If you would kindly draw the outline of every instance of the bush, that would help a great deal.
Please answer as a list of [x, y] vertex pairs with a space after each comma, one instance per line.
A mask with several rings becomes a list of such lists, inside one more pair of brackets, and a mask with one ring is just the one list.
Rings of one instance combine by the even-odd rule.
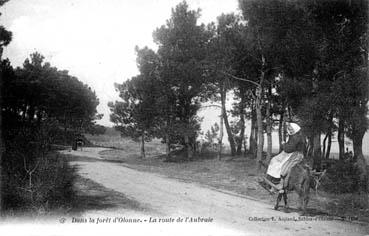
[[1, 195], [3, 198], [3, 209], [8, 212], [13, 212], [46, 213], [54, 209], [67, 208], [71, 205], [75, 194], [73, 186], [76, 176], [76, 170], [68, 164], [67, 160], [62, 156], [54, 152], [50, 152], [49, 137], [48, 130], [42, 127], [36, 131], [31, 128], [23, 128], [7, 133], [6, 134], [5, 145], [6, 149], [2, 157], [1, 168], [2, 166], [2, 182]]
[[321, 185], [322, 183], [322, 188], [328, 192], [335, 193], [350, 193], [358, 191], [359, 170], [355, 167], [353, 163], [349, 162], [344, 162], [340, 161], [330, 166], [327, 170], [326, 176], [322, 180]]
[[76, 173], [75, 169], [69, 165], [65, 158], [57, 154], [53, 153], [48, 155], [46, 159], [40, 162], [32, 176], [28, 175], [25, 171], [18, 170], [16, 175], [14, 171], [3, 171], [3, 187], [2, 191], [3, 201], [4, 210], [36, 212], [47, 212], [53, 209], [65, 208], [69, 208], [74, 198], [74, 189], [73, 185], [76, 177]]
[[187, 157], [187, 149], [185, 148], [181, 148], [183, 149], [179, 149], [171, 151], [169, 156], [166, 157], [165, 162], [182, 162], [189, 161]]

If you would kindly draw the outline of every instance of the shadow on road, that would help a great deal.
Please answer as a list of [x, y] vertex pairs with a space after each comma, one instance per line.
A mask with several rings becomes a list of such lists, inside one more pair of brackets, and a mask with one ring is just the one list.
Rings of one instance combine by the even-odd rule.
[[78, 162], [106, 162], [121, 163], [124, 161], [106, 160], [87, 156], [77, 155], [73, 155], [73, 153], [60, 153], [66, 158], [69, 163], [75, 167], [76, 177], [74, 185], [75, 192], [71, 204], [67, 204], [71, 207], [68, 211], [68, 215], [78, 216], [90, 211], [116, 211], [122, 213], [126, 211], [149, 212], [154, 212], [147, 207], [132, 199], [127, 198], [124, 194], [105, 187], [102, 185], [87, 178], [81, 177]]
[[119, 209], [119, 211], [124, 213], [124, 209], [131, 212], [134, 211], [149, 211], [148, 208], [143, 206], [138, 202], [128, 198], [122, 193], [109, 189], [91, 180], [78, 176], [76, 180], [75, 186], [76, 190], [76, 195], [73, 201], [72, 205], [72, 209], [70, 209], [69, 213], [75, 215], [80, 215], [88, 211], [109, 210], [113, 210], [114, 211]]
[[122, 213], [126, 210], [132, 212], [132, 211], [143, 212], [154, 212], [147, 207], [148, 206], [143, 206], [138, 202], [132, 199], [127, 198], [123, 193], [112, 190], [107, 188], [100, 184], [89, 179], [83, 177], [78, 174], [79, 171], [78, 162], [105, 162], [122, 163], [123, 161], [108, 160], [100, 159], [93, 157], [83, 156], [79, 156], [67, 153], [61, 154], [73, 165], [76, 167], [77, 176], [74, 184], [75, 190], [75, 196], [71, 205], [71, 208], [68, 212], [70, 215], [77, 216], [89, 211], [118, 211]]

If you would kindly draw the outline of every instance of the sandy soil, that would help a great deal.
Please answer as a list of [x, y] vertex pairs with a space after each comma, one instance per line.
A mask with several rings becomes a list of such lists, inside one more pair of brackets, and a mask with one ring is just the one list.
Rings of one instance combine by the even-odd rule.
[[[63, 151], [67, 154], [86, 158], [88, 159], [78, 158], [70, 163], [79, 166], [79, 173], [82, 177], [93, 181], [115, 192], [123, 193], [127, 198], [137, 202], [148, 211], [120, 211], [116, 209], [112, 211], [102, 209], [84, 212], [84, 216], [99, 216], [104, 217], [109, 216], [140, 217], [144, 220], [142, 224], [129, 226], [137, 234], [150, 232], [151, 235], [169, 235], [173, 233], [187, 235], [191, 230], [194, 235], [326, 235], [362, 235], [369, 234], [368, 225], [334, 220], [327, 218], [308, 217], [302, 218], [296, 213], [288, 213], [273, 210], [272, 206], [244, 196], [226, 192], [222, 192], [192, 183], [185, 183], [156, 174], [137, 171], [121, 164], [102, 161], [99, 152], [108, 150], [104, 148], [85, 148], [81, 151]], [[190, 217], [195, 218], [201, 217], [214, 219], [212, 223], [149, 223], [151, 217], [156, 219], [172, 217], [173, 219]]]

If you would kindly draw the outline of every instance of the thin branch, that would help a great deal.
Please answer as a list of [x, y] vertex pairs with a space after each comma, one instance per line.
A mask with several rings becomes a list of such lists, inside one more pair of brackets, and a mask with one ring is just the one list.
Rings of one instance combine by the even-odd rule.
[[30, 171], [30, 174], [32, 174], [38, 167], [41, 161], [41, 160], [40, 158], [34, 168]]
[[25, 157], [23, 157], [24, 167], [25, 171], [28, 173], [29, 173], [29, 169], [28, 171], [26, 162]]
[[238, 77], [223, 71], [220, 72], [223, 74], [229, 76], [237, 80], [239, 80], [251, 83], [259, 87], [261, 86], [260, 84], [255, 82], [255, 81], [250, 80]]

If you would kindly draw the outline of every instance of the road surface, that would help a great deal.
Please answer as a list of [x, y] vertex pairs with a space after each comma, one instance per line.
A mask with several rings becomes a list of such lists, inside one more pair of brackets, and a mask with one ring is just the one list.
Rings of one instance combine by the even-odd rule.
[[[136, 201], [149, 210], [145, 212], [123, 211], [108, 212], [103, 210], [83, 213], [85, 217], [93, 216], [98, 217], [139, 217], [143, 222], [139, 224], [126, 224], [128, 230], [133, 230], [135, 234], [164, 235], [178, 234], [188, 235], [190, 231], [194, 235], [329, 235], [369, 235], [368, 225], [353, 222], [333, 220], [327, 217], [300, 217], [296, 212], [288, 213], [273, 210], [272, 206], [247, 197], [211, 189], [192, 183], [186, 183], [148, 172], [140, 172], [122, 164], [102, 161], [98, 153], [102, 148], [86, 148], [82, 151], [75, 151], [67, 154], [89, 157], [90, 161], [85, 161], [80, 158], [70, 163], [79, 167], [79, 174], [83, 177], [91, 180], [107, 188], [124, 194], [128, 198]], [[192, 216], [193, 221], [199, 217], [213, 222], [190, 222]], [[179, 223], [175, 221], [180, 217], [185, 222]], [[158, 222], [163, 221], [170, 221], [174, 219], [173, 223]], [[92, 157], [97, 161], [91, 161]]]

